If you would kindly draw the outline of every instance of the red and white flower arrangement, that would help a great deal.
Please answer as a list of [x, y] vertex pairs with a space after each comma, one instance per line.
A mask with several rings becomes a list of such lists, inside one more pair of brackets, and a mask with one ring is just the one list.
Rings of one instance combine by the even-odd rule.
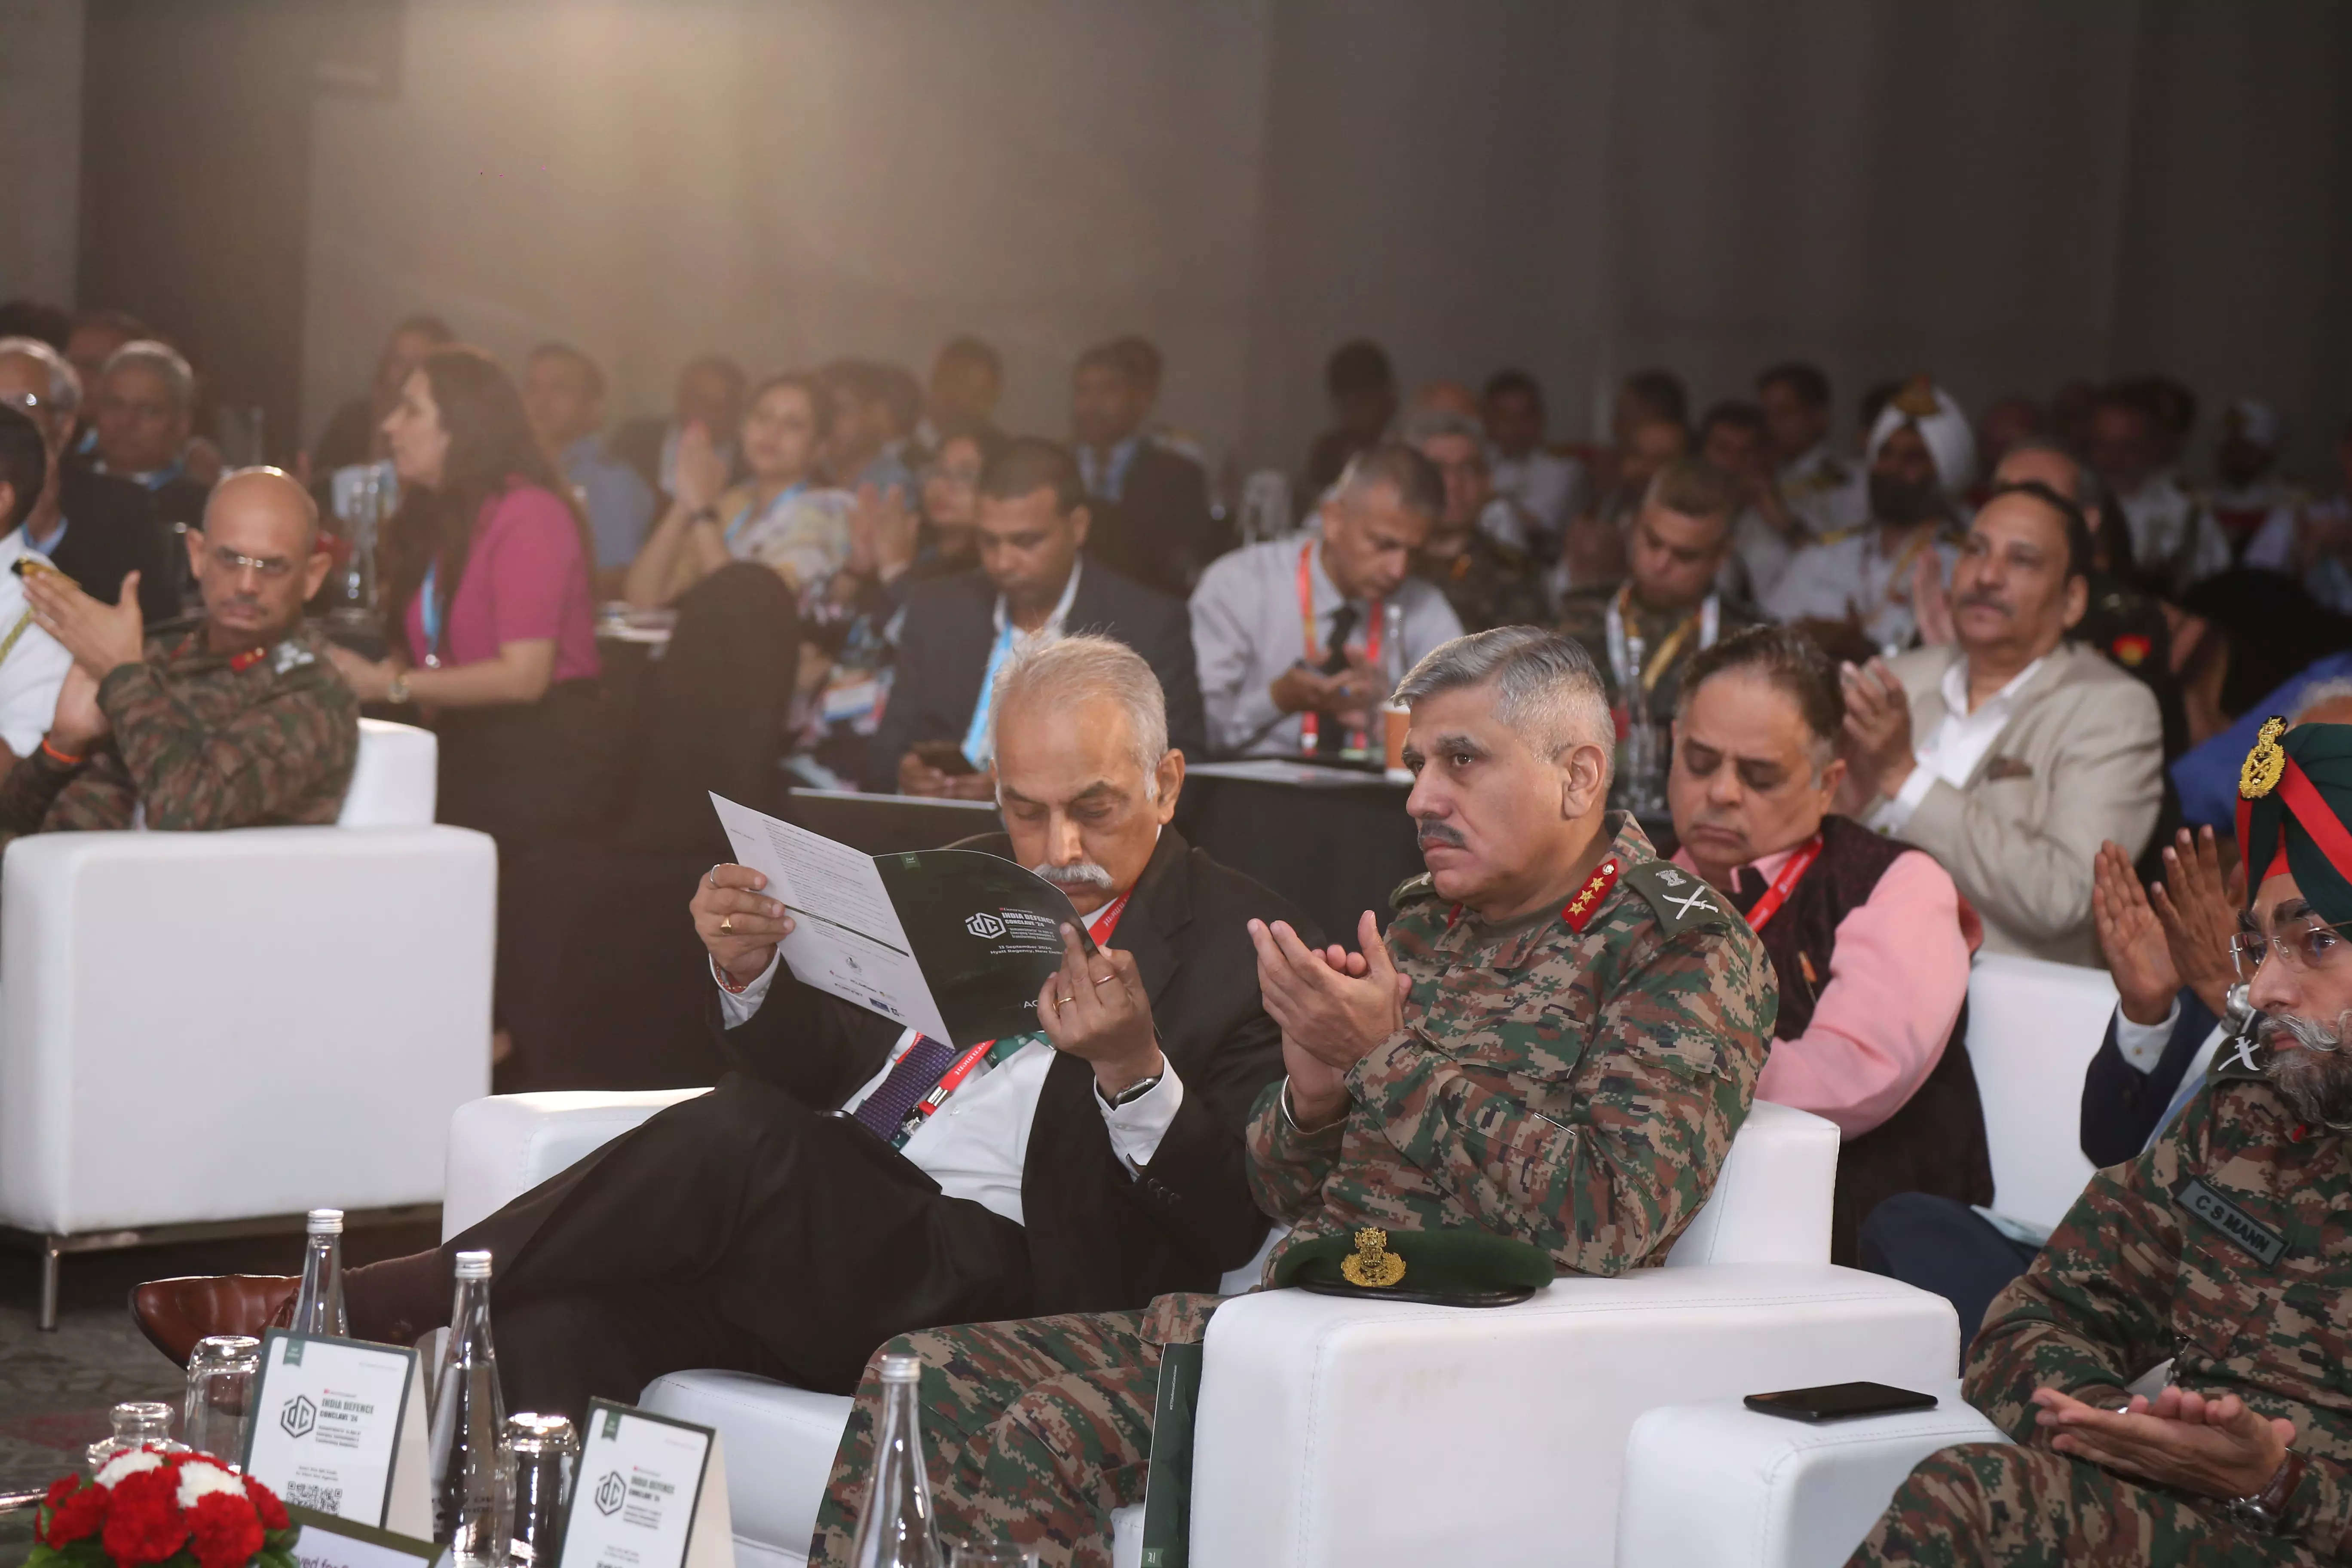
[[116, 1455], [90, 1479], [70, 1475], [51, 1485], [39, 1512], [27, 1568], [126, 1568], [152, 1563], [169, 1568], [296, 1568], [292, 1548], [299, 1533], [282, 1503], [264, 1484], [239, 1475], [209, 1455], [144, 1448]]

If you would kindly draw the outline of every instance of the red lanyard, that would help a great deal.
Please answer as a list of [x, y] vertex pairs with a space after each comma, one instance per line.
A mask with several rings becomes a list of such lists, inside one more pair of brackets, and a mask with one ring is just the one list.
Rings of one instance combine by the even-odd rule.
[[1823, 839], [1818, 834], [1792, 855], [1770, 886], [1748, 913], [1747, 920], [1752, 931], [1760, 931], [1780, 907], [1822, 851]]
[[[1007, 1058], [1032, 1038], [1024, 1036], [1014, 1039], [983, 1041], [966, 1050], [944, 1073], [933, 1089], [908, 1111], [900, 1126], [898, 1142], [902, 1145], [908, 1135], [931, 1115], [953, 1094], [984, 1059], [993, 1062]], [[1109, 941], [1131, 895], [1131, 889], [1106, 908], [1087, 927], [1098, 946]], [[1000, 1057], [994, 1051], [1000, 1043], [1006, 1047]]]
[[[1317, 617], [1314, 611], [1310, 556], [1318, 542], [1310, 538], [1302, 547], [1297, 562], [1297, 581], [1306, 658], [1310, 665], [1320, 663], [1328, 650], [1318, 644]], [[1370, 601], [1364, 651], [1368, 659], [1376, 663], [1381, 658], [1385, 621], [1382, 600]], [[1310, 754], [1317, 750], [1319, 714], [1310, 710], [1301, 713], [1302, 750]], [[1366, 732], [1359, 731], [1350, 733], [1350, 742], [1359, 751], [1367, 744]]]

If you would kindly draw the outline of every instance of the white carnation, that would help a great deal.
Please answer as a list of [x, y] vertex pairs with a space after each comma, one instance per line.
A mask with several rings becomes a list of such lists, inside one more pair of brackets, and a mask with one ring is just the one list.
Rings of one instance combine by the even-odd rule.
[[183, 1462], [179, 1471], [179, 1485], [176, 1500], [182, 1510], [193, 1509], [203, 1497], [216, 1494], [226, 1494], [243, 1497], [247, 1495], [241, 1479], [217, 1465], [203, 1461]]
[[121, 1481], [128, 1477], [162, 1468], [164, 1461], [161, 1456], [143, 1449], [119, 1454], [103, 1467], [93, 1479], [96, 1485], [110, 1490]]

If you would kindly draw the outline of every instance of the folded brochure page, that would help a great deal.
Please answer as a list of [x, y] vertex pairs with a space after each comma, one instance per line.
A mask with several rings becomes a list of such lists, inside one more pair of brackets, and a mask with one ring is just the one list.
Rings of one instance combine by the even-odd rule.
[[714, 794], [710, 797], [739, 862], [767, 876], [766, 894], [786, 905], [795, 927], [781, 944], [782, 961], [799, 981], [960, 1048], [1036, 1031], [1036, 997], [1061, 963], [1061, 924], [1072, 924], [1090, 949], [1084, 924], [1060, 889], [1011, 860], [976, 850], [934, 849], [873, 857]]

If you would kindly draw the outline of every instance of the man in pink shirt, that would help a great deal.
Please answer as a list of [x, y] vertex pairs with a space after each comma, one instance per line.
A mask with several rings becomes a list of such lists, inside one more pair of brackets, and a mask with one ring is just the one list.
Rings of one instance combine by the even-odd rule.
[[1981, 1105], [1962, 1041], [1969, 961], [1981, 930], [1948, 873], [1927, 854], [1885, 838], [1829, 809], [1845, 770], [1835, 752], [1844, 711], [1838, 674], [1826, 656], [1798, 631], [1770, 626], [1740, 632], [1694, 658], [1678, 704], [1668, 795], [1681, 863], [1723, 891], [1759, 933], [1779, 974], [1780, 1002], [1775, 1037], [1756, 1095], [1832, 1120], [1844, 1134], [1834, 1201], [1832, 1261], [1852, 1265], [1860, 1222], [1881, 1199], [1899, 1192], [1927, 1192], [1981, 1205], [1992, 1193]]

